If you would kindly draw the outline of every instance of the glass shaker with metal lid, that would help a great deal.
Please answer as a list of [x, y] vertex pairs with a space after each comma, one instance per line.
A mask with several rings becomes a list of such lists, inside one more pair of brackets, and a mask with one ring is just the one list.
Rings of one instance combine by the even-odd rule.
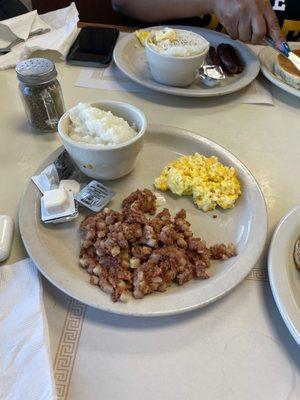
[[64, 111], [64, 103], [60, 84], [57, 79], [57, 72], [53, 62], [44, 58], [33, 58], [22, 61], [17, 64], [16, 71], [19, 82], [19, 89], [28, 119], [34, 129], [43, 132], [47, 132], [56, 131], [58, 122]]

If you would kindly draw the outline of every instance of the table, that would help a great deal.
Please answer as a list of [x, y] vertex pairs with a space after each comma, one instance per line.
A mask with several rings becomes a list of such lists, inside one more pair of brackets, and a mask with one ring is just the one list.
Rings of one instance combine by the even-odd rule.
[[[295, 399], [300, 397], [300, 350], [294, 343], [282, 321], [271, 295], [266, 270], [266, 251], [246, 280], [222, 300], [204, 309], [180, 316], [158, 319], [137, 319], [111, 315], [89, 308], [64, 294], [43, 279], [45, 309], [48, 320], [58, 399], [87, 400], [102, 398], [106, 400], [133, 399], [196, 399], [204, 397], [210, 399]], [[237, 103], [239, 93], [218, 98], [202, 99], [179, 98], [155, 93], [130, 93], [81, 88], [73, 86], [80, 69], [58, 62], [57, 67], [67, 109], [80, 101], [94, 101], [102, 98], [129, 102], [144, 110], [149, 122], [176, 126], [197, 132], [217, 142], [235, 154], [252, 172], [261, 186], [266, 199], [269, 216], [269, 240], [276, 224], [286, 211], [300, 202], [300, 173], [299, 162], [300, 134], [299, 117], [300, 99], [295, 98], [271, 86], [276, 106], [247, 105]], [[13, 263], [27, 256], [17, 230], [18, 206], [24, 185], [45, 157], [60, 145], [57, 134], [37, 134], [32, 132], [26, 122], [23, 108], [17, 92], [17, 81], [13, 70], [0, 72], [1, 103], [0, 112], [0, 157], [1, 161], [0, 180], [2, 187], [0, 198], [0, 213], [12, 215], [16, 223], [12, 252], [7, 262]]]

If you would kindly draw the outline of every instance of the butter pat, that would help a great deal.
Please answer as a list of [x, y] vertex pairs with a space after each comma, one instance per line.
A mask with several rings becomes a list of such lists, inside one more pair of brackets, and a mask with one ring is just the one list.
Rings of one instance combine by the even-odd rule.
[[67, 209], [69, 205], [69, 199], [68, 194], [65, 188], [61, 187], [62, 188], [55, 189], [48, 191], [45, 192], [43, 198], [45, 210], [49, 213], [58, 213], [63, 211]]
[[78, 211], [76, 208], [73, 192], [69, 192], [64, 188], [60, 188], [58, 189], [54, 189], [50, 191], [45, 192], [41, 199], [41, 218], [43, 222], [61, 222], [70, 221], [78, 216]]
[[63, 188], [69, 192], [73, 193], [74, 195], [80, 192], [80, 184], [75, 180], [68, 179], [66, 180], [61, 180], [59, 186], [60, 189]]

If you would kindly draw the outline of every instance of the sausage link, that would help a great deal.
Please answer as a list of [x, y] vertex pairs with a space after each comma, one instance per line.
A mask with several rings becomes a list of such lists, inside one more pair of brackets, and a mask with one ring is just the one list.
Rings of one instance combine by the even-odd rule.
[[210, 45], [209, 52], [209, 61], [211, 64], [212, 65], [219, 66], [221, 65], [221, 61], [219, 56], [216, 51], [215, 47], [211, 46]]
[[232, 57], [232, 53], [227, 46], [231, 46], [230, 45], [223, 43], [217, 46], [217, 52], [221, 60], [221, 63], [225, 71], [230, 74], [236, 74], [238, 69], [237, 65], [235, 61]]

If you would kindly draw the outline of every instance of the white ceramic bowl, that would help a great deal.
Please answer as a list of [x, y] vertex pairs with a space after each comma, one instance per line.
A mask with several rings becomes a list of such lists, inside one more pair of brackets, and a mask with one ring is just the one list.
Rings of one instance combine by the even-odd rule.
[[[173, 56], [164, 54], [154, 49], [150, 42], [153, 36], [150, 36], [146, 42], [145, 46], [146, 48], [146, 54], [151, 73], [156, 81], [165, 85], [179, 87], [186, 87], [193, 83], [195, 79], [198, 70], [203, 64], [209, 49], [209, 45], [202, 53], [191, 56], [181, 57], [183, 56]], [[179, 31], [183, 30], [177, 29]]]
[[135, 137], [123, 143], [112, 145], [102, 145], [88, 144], [74, 141], [68, 134], [68, 130], [70, 122], [69, 113], [68, 111], [61, 117], [58, 126], [58, 132], [61, 140], [65, 148], [80, 170], [86, 175], [92, 178], [105, 180], [116, 179], [126, 175], [133, 170], [140, 152], [143, 146], [143, 137], [145, 133], [147, 125], [147, 121], [145, 116], [142, 111], [130, 104], [112, 101], [96, 101], [88, 104], [94, 107], [107, 111], [111, 111], [115, 115], [124, 119], [128, 122], [130, 126], [134, 125], [137, 129], [137, 133]]

